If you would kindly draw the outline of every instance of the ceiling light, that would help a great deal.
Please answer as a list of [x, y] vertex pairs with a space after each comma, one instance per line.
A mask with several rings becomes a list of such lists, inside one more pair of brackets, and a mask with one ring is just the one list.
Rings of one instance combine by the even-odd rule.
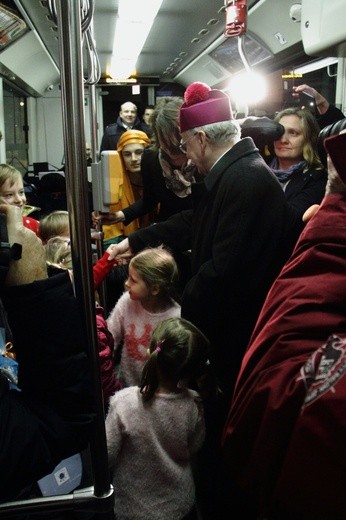
[[331, 58], [326, 58], [318, 60], [296, 68], [294, 69], [294, 73], [303, 74], [305, 74], [316, 71], [338, 62], [338, 58], [333, 57]]
[[114, 78], [120, 77], [125, 78], [129, 77], [135, 70], [136, 63], [142, 49], [153, 24], [155, 18], [161, 6], [163, 0], [120, 0], [119, 5], [114, 38], [112, 58], [110, 68], [110, 75]]
[[267, 84], [265, 78], [260, 74], [252, 72], [245, 72], [233, 76], [230, 81], [230, 85], [229, 94], [235, 102], [237, 106], [240, 105], [252, 105], [264, 99], [267, 92]]

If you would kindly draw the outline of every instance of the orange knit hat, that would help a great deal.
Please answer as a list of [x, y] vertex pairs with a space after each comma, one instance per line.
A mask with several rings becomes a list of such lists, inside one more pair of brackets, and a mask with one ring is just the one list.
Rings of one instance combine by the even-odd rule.
[[150, 146], [151, 142], [149, 138], [145, 132], [138, 130], [128, 130], [123, 133], [120, 137], [117, 144], [116, 149], [119, 154], [122, 151], [124, 147], [130, 144], [140, 144], [146, 146], [144, 147]]

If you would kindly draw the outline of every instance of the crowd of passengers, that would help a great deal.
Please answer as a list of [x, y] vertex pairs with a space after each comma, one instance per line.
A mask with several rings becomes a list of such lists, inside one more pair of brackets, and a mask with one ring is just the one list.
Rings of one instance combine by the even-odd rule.
[[[151, 117], [142, 123], [132, 102], [122, 104], [117, 122], [106, 128], [101, 148], [116, 150], [124, 184], [107, 214], [93, 211], [89, 221], [103, 232], [103, 254], [93, 265], [96, 325], [110, 474], [114, 490], [114, 516], [116, 520], [297, 519], [341, 518], [346, 511], [342, 482], [346, 462], [336, 430], [345, 431], [346, 423], [336, 409], [345, 398], [346, 325], [344, 287], [345, 204], [346, 188], [341, 175], [319, 142], [320, 130], [345, 116], [310, 85], [295, 86], [293, 96], [308, 92], [315, 98], [316, 114], [307, 108], [295, 106], [283, 109], [272, 120], [267, 117], [236, 119], [228, 95], [197, 81], [187, 88], [183, 97], [164, 97], [146, 110]], [[6, 479], [0, 478], [0, 501], [40, 495], [36, 482], [65, 457], [86, 450], [95, 411], [83, 345], [84, 330], [73, 295], [73, 274], [68, 211], [61, 208], [33, 218], [26, 213], [27, 201], [21, 172], [4, 163], [0, 167], [0, 208], [7, 220], [8, 236], [1, 236], [1, 243], [22, 244], [21, 259], [10, 255], [9, 271], [1, 282], [1, 295], [7, 314], [2, 313], [4, 336], [3, 357], [8, 356], [8, 343], [18, 363], [18, 379], [12, 389], [6, 386], [4, 369], [1, 373], [1, 431], [1, 467], [8, 467]], [[70, 513], [60, 518], [93, 518], [93, 513]], [[30, 422], [23, 443], [13, 434]], [[343, 133], [334, 137], [340, 155], [344, 145]], [[327, 429], [326, 413], [333, 427]], [[90, 474], [82, 482], [91, 485]], [[58, 349], [62, 340], [69, 348]], [[84, 456], [85, 472], [90, 464]], [[107, 291], [98, 293], [102, 283]]]

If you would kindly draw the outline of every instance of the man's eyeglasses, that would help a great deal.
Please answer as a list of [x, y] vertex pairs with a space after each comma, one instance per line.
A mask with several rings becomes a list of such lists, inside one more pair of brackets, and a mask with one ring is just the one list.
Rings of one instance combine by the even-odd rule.
[[196, 131], [193, 135], [184, 142], [181, 139], [180, 143], [179, 148], [185, 155], [187, 153], [186, 146], [186, 144], [190, 141], [195, 137], [198, 135]]

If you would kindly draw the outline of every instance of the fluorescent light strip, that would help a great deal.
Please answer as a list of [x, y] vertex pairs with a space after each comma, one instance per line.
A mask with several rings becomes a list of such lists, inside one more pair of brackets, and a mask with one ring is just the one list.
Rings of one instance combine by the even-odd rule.
[[335, 58], [326, 58], [309, 63], [300, 67], [295, 68], [292, 72], [296, 73], [297, 74], [305, 74], [319, 70], [333, 64], [338, 63], [338, 58], [333, 57]]
[[110, 74], [112, 78], [119, 78], [124, 79], [129, 77], [134, 71], [138, 57], [144, 45], [163, 0], [119, 0], [118, 15], [115, 32], [112, 57], [110, 68]]

